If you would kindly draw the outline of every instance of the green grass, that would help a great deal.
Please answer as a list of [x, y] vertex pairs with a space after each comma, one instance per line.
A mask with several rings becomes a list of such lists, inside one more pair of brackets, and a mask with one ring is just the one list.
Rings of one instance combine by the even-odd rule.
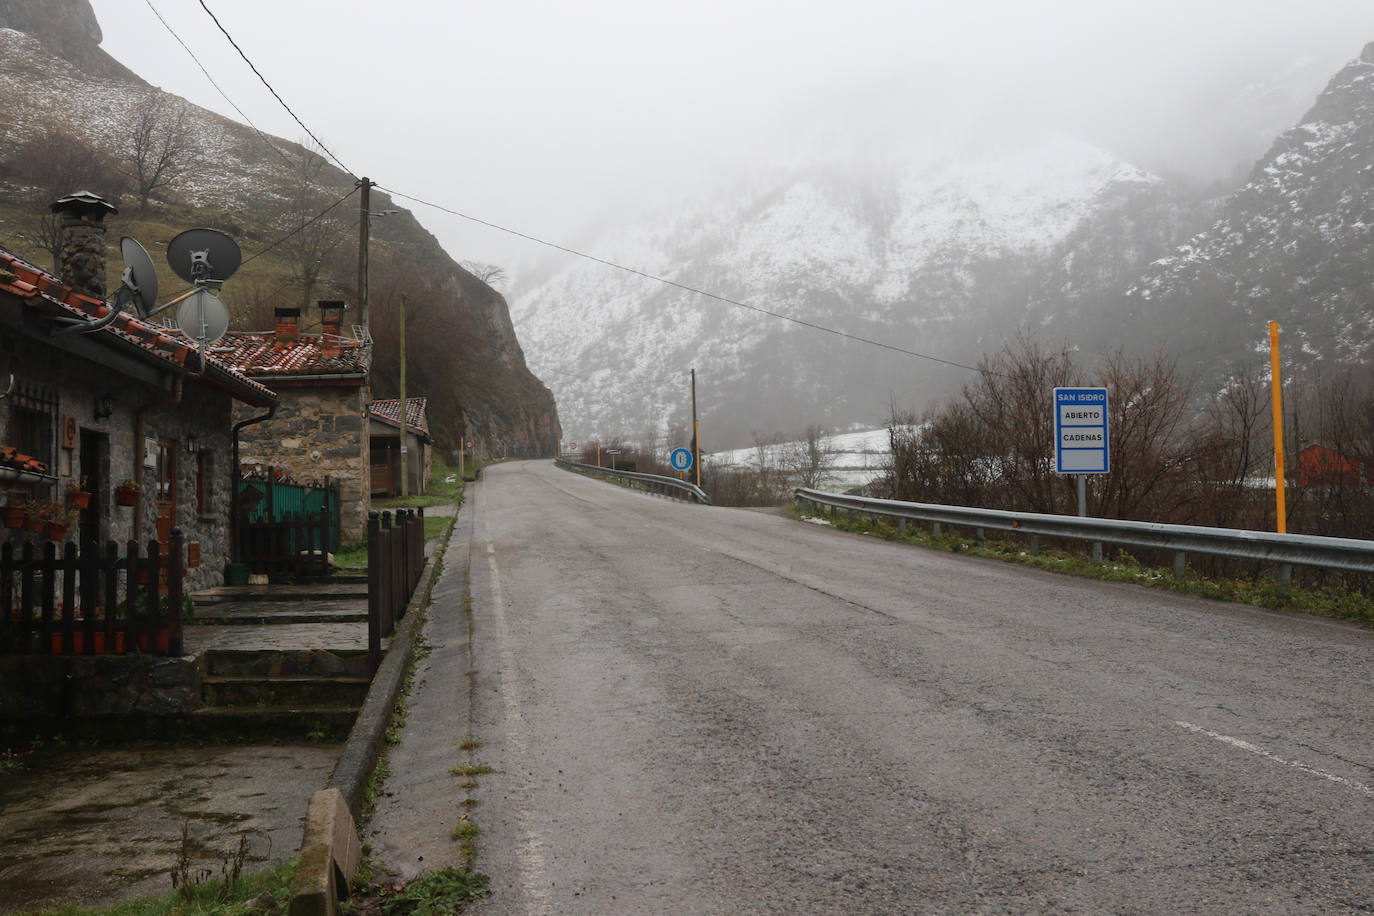
[[[1276, 581], [1206, 578], [1191, 570], [1182, 578], [1175, 578], [1170, 569], [1146, 566], [1122, 549], [1098, 565], [1082, 554], [1064, 550], [1044, 549], [1037, 555], [1031, 555], [1027, 542], [988, 537], [981, 546], [968, 534], [948, 528], [939, 537], [915, 523], [908, 523], [908, 535], [900, 535], [894, 522], [861, 516], [850, 522], [842, 512], [828, 522], [837, 529], [873, 536], [907, 544], [1017, 563], [1057, 573], [1105, 581], [1129, 583], [1212, 599], [1374, 624], [1374, 600], [1360, 593], [1320, 589], [1305, 589], [1294, 585], [1286, 596]], [[793, 510], [799, 518], [807, 515]]]
[[[456, 479], [451, 483], [445, 479], [450, 476], [456, 477], [456, 470], [436, 460], [433, 466], [428, 491], [425, 495], [409, 497], [403, 500], [376, 500], [372, 503], [374, 510], [383, 511], [399, 508], [411, 508], [441, 505], [461, 505], [465, 481]], [[334, 568], [351, 572], [365, 572], [368, 566], [367, 543], [365, 539], [344, 544], [334, 554]], [[427, 515], [424, 519], [425, 539], [441, 536], [452, 522], [452, 516]], [[467, 480], [475, 479], [470, 475]]]
[[284, 913], [296, 864], [293, 859], [269, 870], [246, 874], [227, 889], [224, 881], [207, 881], [194, 887], [191, 901], [185, 900], [179, 892], [173, 891], [159, 897], [143, 897], [106, 907], [89, 908], [72, 905], [63, 905], [34, 911], [33, 916], [234, 916], [263, 911], [250, 909], [248, 903], [263, 893], [271, 893]]

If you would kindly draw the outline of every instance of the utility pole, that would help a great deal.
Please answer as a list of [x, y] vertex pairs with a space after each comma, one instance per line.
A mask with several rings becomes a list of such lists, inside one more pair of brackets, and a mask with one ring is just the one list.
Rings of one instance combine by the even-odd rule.
[[695, 470], [696, 486], [700, 488], [701, 474], [700, 446], [699, 433], [699, 424], [697, 416], [696, 380], [694, 367], [691, 371], [691, 388], [692, 406], [694, 465]]
[[368, 265], [370, 198], [370, 188], [375, 184], [366, 177], [362, 177], [354, 183], [360, 190], [359, 249], [358, 258], [358, 305], [360, 325], [365, 328], [369, 327], [368, 298]]
[[406, 354], [405, 331], [406, 298], [403, 293], [400, 298], [399, 326], [400, 358], [399, 410], [401, 429], [401, 441], [400, 495], [403, 499], [407, 496], [408, 478], [407, 417], [406, 392]]
[[1272, 417], [1276, 484], [1275, 490], [1276, 506], [1276, 532], [1281, 534], [1286, 533], [1285, 475], [1285, 464], [1283, 436], [1282, 383], [1280, 371], [1279, 346], [1279, 327], [1277, 321], [1270, 321], [1268, 325], [1270, 344]]

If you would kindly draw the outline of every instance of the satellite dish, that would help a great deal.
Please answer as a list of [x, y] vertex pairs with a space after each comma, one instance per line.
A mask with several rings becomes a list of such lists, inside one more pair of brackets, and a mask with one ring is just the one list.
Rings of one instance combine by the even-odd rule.
[[179, 306], [177, 313], [177, 326], [189, 338], [196, 340], [203, 351], [205, 347], [216, 342], [225, 335], [229, 326], [229, 311], [217, 294], [211, 289], [201, 288], [194, 293]]
[[238, 244], [228, 235], [213, 229], [194, 229], [184, 231], [171, 240], [167, 248], [167, 261], [178, 277], [188, 282], [198, 284], [207, 282], [219, 283], [229, 278], [242, 264], [242, 255]]
[[146, 318], [155, 307], [158, 288], [158, 282], [152, 260], [145, 248], [132, 237], [121, 237], [120, 246], [124, 266], [121, 289], [117, 297], [117, 302], [127, 293], [141, 318]]

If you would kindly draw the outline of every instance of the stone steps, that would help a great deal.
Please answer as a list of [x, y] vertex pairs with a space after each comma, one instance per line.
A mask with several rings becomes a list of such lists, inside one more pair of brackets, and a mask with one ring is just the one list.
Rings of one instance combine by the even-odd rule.
[[289, 740], [341, 742], [346, 740], [358, 713], [358, 707], [285, 705], [281, 706], [256, 706], [204, 707], [195, 711], [182, 720], [188, 729], [200, 736], [235, 741], [260, 741]]
[[365, 677], [370, 679], [371, 675], [366, 650], [287, 649], [283, 650], [243, 649], [209, 649], [200, 658], [204, 677]]
[[267, 677], [245, 676], [210, 676], [202, 679], [202, 699], [206, 708], [320, 707], [357, 709], [361, 706], [371, 683], [370, 678], [351, 676], [326, 677], [322, 676], [297, 676]]

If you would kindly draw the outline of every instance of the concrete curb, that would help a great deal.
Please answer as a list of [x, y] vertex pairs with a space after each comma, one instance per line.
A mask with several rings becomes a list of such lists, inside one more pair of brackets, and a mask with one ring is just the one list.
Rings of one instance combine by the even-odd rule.
[[411, 652], [422, 611], [428, 604], [439, 564], [454, 527], [451, 523], [425, 568], [404, 616], [394, 632], [391, 645], [376, 673], [344, 748], [327, 784], [340, 791], [354, 820], [359, 818], [363, 796], [368, 779], [379, 757]]

